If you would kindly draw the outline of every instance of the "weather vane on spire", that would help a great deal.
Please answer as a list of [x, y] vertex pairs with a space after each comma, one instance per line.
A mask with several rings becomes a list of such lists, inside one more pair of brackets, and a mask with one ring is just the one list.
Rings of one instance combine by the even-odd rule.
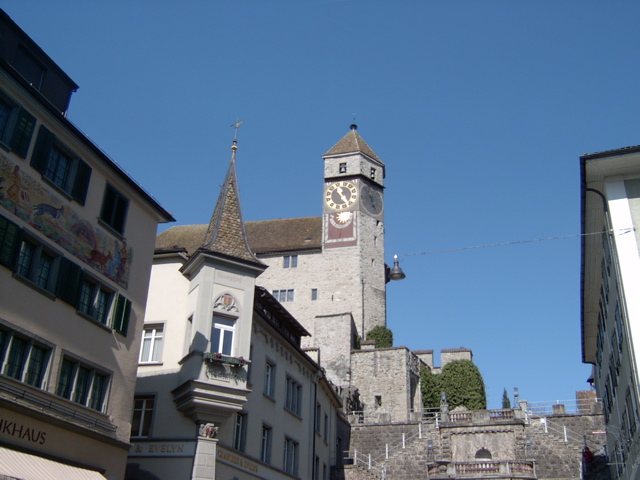
[[233, 124], [231, 124], [232, 128], [233, 126], [235, 130], [234, 135], [234, 137], [232, 149], [234, 151], [234, 153], [237, 148], [237, 138], [238, 130], [241, 125], [244, 122], [242, 121], [237, 121]]

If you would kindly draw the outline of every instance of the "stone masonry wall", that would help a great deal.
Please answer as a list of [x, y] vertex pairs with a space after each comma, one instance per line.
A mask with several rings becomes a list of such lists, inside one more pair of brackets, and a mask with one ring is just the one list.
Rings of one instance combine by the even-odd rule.
[[[564, 436], [550, 431], [546, 432], [539, 418], [527, 421], [519, 420], [460, 425], [442, 424], [437, 428], [435, 424], [422, 424], [418, 437], [418, 423], [370, 425], [351, 428], [351, 452], [356, 449], [361, 457], [384, 461], [387, 479], [400, 480], [426, 479], [426, 465], [441, 460], [459, 462], [472, 461], [478, 449], [485, 448], [492, 452], [492, 460], [533, 461], [535, 465], [536, 475], [539, 480], [571, 480], [581, 478], [582, 454], [585, 435], [588, 447], [597, 454], [604, 436], [591, 433], [603, 430], [603, 415], [556, 415], [546, 418], [550, 425], [567, 427], [569, 434], [566, 442]], [[597, 455], [594, 464], [586, 473], [588, 480], [609, 480], [610, 474], [605, 458]], [[352, 477], [348, 474], [343, 477], [347, 480], [378, 477]], [[402, 436], [403, 432], [407, 440], [404, 450], [402, 446]], [[389, 444], [389, 458], [386, 460], [386, 448]]]
[[351, 352], [355, 328], [351, 314], [338, 314], [315, 317], [311, 330], [313, 342], [319, 347], [319, 363], [325, 370], [328, 378], [335, 384], [339, 386], [349, 386], [351, 379], [350, 352]]
[[351, 386], [357, 388], [360, 394], [360, 400], [363, 404], [365, 417], [377, 417], [381, 421], [387, 421], [397, 422], [409, 420], [410, 412], [415, 409], [421, 411], [419, 377], [420, 366], [424, 364], [405, 347], [365, 350], [355, 350], [351, 352]]

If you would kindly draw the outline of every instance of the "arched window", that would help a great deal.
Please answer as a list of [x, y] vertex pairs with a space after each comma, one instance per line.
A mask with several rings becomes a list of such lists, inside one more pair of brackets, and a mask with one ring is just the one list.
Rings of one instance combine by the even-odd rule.
[[482, 448], [476, 452], [475, 457], [476, 460], [491, 460], [492, 456], [490, 451], [484, 448]]

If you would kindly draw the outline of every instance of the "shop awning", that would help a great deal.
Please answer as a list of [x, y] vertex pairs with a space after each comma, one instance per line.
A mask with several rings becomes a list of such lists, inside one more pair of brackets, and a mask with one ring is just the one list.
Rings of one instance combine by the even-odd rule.
[[0, 477], [3, 475], [12, 478], [23, 480], [105, 480], [105, 477], [96, 471], [75, 467], [50, 460], [41, 457], [3, 448], [0, 448]]

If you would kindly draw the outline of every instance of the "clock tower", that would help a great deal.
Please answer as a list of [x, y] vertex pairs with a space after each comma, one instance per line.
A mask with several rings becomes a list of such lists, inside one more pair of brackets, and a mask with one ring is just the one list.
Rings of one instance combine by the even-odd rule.
[[373, 327], [386, 324], [386, 290], [384, 252], [384, 198], [383, 194], [385, 171], [385, 165], [357, 132], [357, 125], [351, 125], [350, 131], [324, 155], [323, 230], [323, 256], [329, 265], [335, 265], [334, 302], [344, 302], [344, 312], [351, 312], [358, 333], [363, 339]]

